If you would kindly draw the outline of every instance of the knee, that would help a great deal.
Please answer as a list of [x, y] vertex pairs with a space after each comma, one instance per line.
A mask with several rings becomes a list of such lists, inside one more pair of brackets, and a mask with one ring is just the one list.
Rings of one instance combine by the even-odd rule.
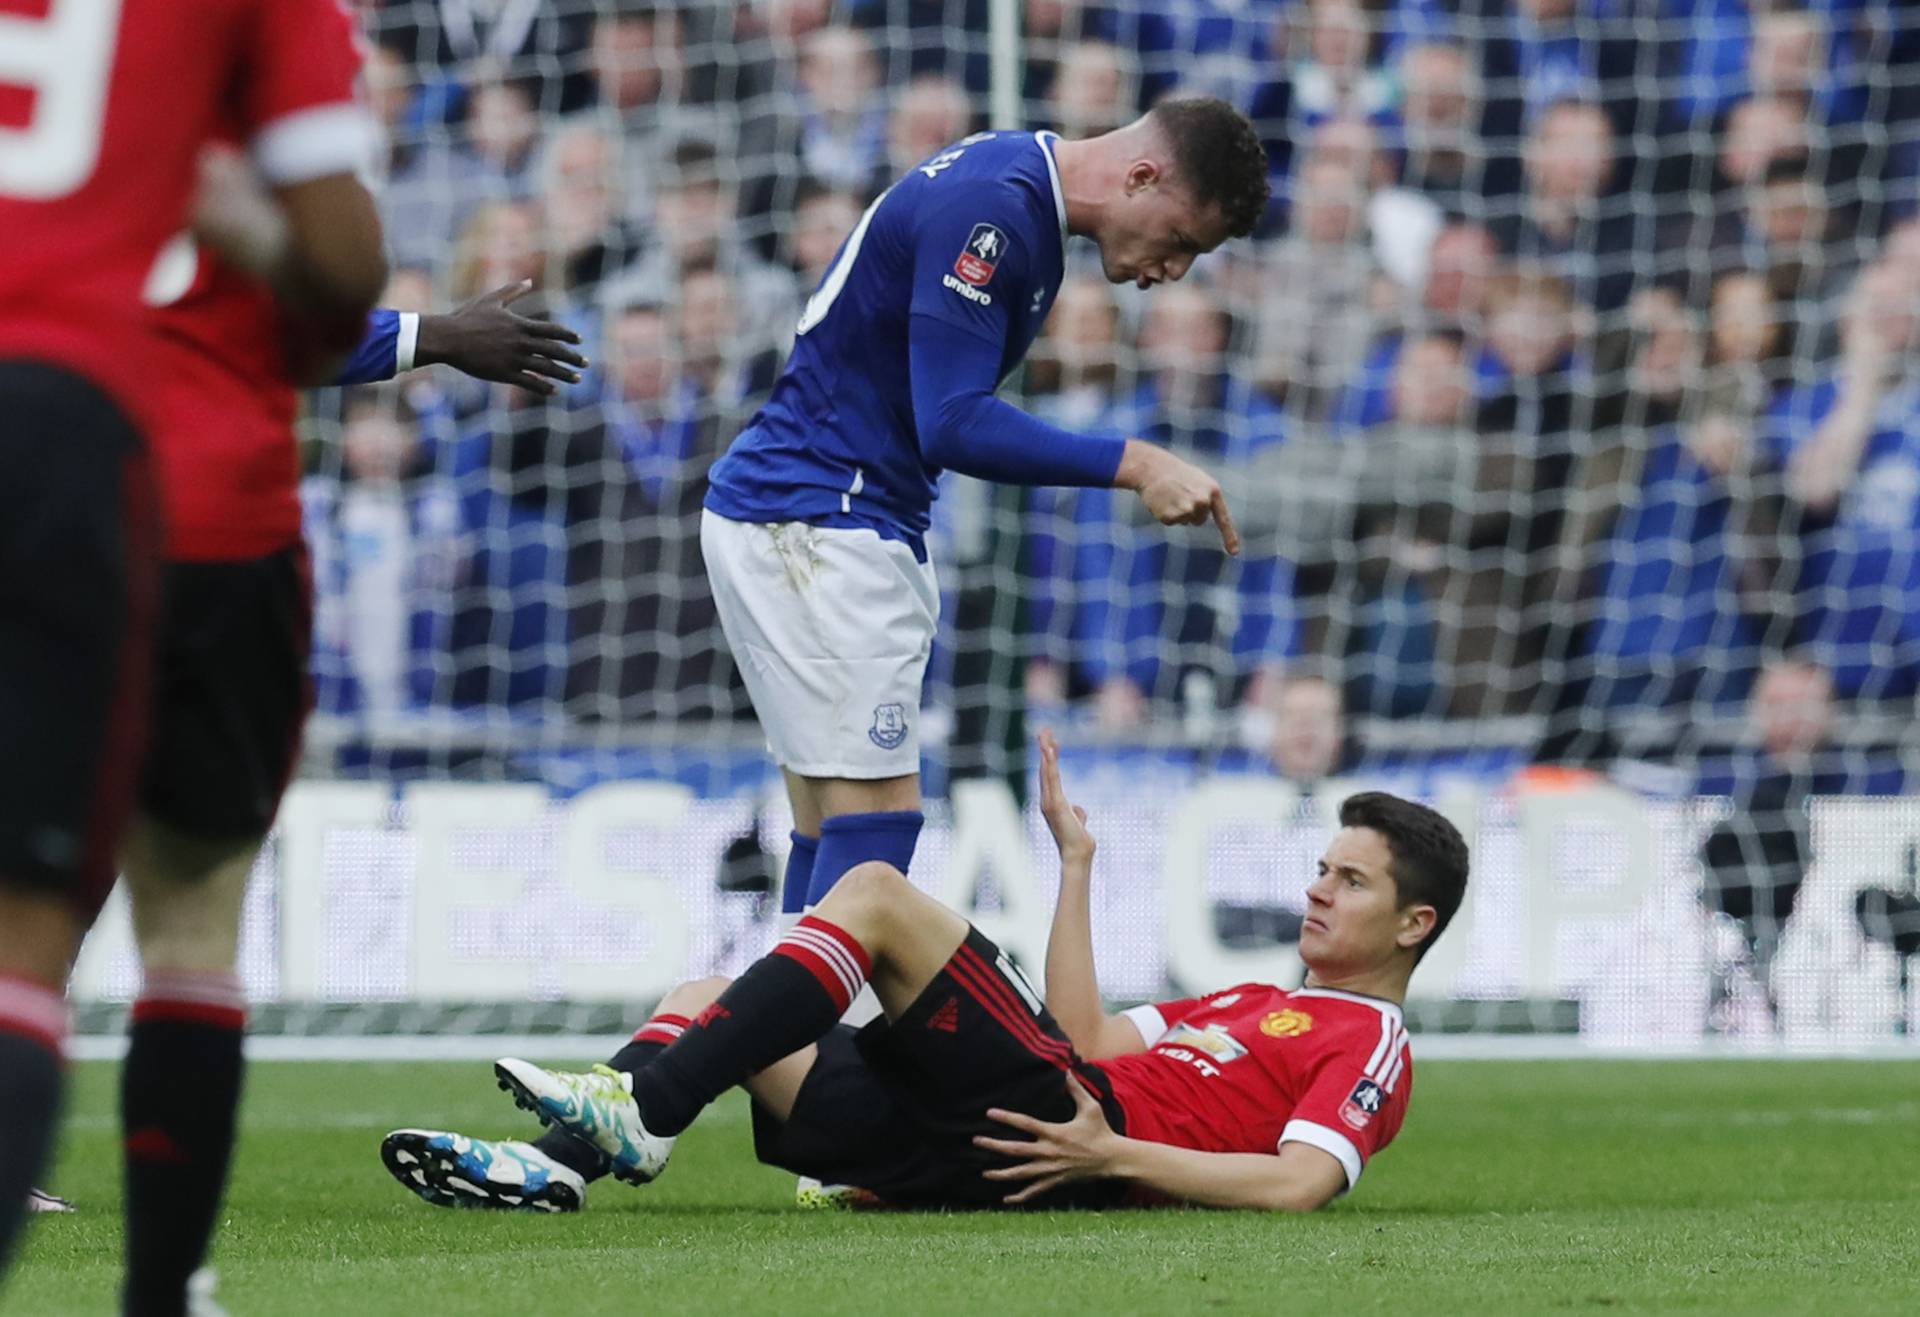
[[157, 828], [139, 829], [126, 852], [125, 877], [131, 904], [133, 930], [145, 968], [219, 972], [235, 966], [245, 892], [258, 842], [202, 842], [171, 837]]
[[731, 984], [732, 980], [724, 976], [714, 976], [684, 983], [674, 988], [663, 998], [655, 1009], [655, 1014], [695, 1015], [716, 1000]]
[[854, 866], [838, 879], [828, 897], [841, 904], [853, 904], [873, 913], [881, 913], [896, 905], [909, 886], [905, 877], [898, 868], [884, 861], [872, 860]]

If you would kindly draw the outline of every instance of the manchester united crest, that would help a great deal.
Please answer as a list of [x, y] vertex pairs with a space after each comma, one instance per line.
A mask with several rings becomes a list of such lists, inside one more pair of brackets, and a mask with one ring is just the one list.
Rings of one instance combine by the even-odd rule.
[[1268, 1013], [1260, 1024], [1261, 1032], [1269, 1037], [1282, 1038], [1297, 1038], [1313, 1028], [1313, 1017], [1306, 1012], [1290, 1008]]

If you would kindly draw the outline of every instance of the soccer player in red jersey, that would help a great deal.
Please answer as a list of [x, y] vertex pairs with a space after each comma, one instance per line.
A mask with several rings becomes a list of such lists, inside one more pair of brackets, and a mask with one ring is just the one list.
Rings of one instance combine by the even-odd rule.
[[[1088, 902], [1094, 842], [1060, 784], [1057, 746], [1042, 736], [1042, 805], [1062, 857], [1061, 889], [1048, 949], [1046, 1003], [991, 941], [882, 862], [858, 866], [770, 953], [733, 982], [709, 979], [676, 989], [612, 1064], [585, 1075], [554, 1072], [511, 1058], [495, 1065], [502, 1086], [545, 1122], [575, 1139], [588, 1161], [552, 1147], [417, 1130], [388, 1134], [382, 1157], [399, 1182], [431, 1203], [569, 1210], [597, 1169], [642, 1184], [663, 1171], [675, 1137], [725, 1089], [741, 1083], [753, 1097], [756, 1152], [762, 1161], [906, 1207], [1088, 1206], [1179, 1201], [1224, 1207], [1313, 1210], [1355, 1186], [1368, 1159], [1399, 1132], [1413, 1083], [1401, 1003], [1414, 967], [1457, 910], [1467, 883], [1468, 849], [1456, 829], [1432, 809], [1379, 792], [1349, 797], [1309, 895], [1300, 948], [1308, 984], [1292, 991], [1257, 982], [1108, 1015], [1094, 974]], [[872, 984], [886, 1014], [860, 1031], [836, 1023], [864, 981]]]
[[[356, 176], [372, 133], [352, 94], [358, 62], [349, 15], [333, 0], [40, 0], [0, 11], [0, 90], [0, 130], [0, 524], [0, 741], [12, 750], [0, 765], [0, 1259], [7, 1254], [50, 1139], [59, 1101], [65, 1008], [59, 991], [78, 940], [113, 880], [146, 743], [161, 547], [151, 443], [167, 409], [151, 387], [164, 362], [146, 298], [167, 274], [161, 249], [186, 225], [198, 182], [200, 238], [269, 285], [295, 320], [291, 331], [316, 371], [355, 340], [385, 276], [376, 211]], [[191, 884], [135, 892], [136, 926], [148, 975], [136, 1007], [128, 1069], [129, 1249], [128, 1312], [178, 1312], [213, 1225], [238, 1093], [238, 1011], [173, 954], [210, 900]], [[252, 160], [202, 153], [229, 124]]]

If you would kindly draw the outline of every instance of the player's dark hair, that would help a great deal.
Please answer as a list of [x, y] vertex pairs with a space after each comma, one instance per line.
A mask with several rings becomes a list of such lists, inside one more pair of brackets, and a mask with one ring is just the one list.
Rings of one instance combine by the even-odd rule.
[[1229, 103], [1215, 98], [1177, 98], [1159, 103], [1149, 115], [1171, 145], [1175, 172], [1190, 189], [1202, 207], [1218, 207], [1231, 237], [1245, 237], [1253, 231], [1264, 213], [1271, 195], [1266, 153], [1251, 122]]
[[1383, 836], [1392, 857], [1390, 871], [1397, 887], [1399, 909], [1418, 903], [1432, 906], [1436, 912], [1435, 924], [1417, 949], [1416, 964], [1450, 923], [1462, 901], [1468, 877], [1469, 856], [1466, 842], [1451, 822], [1429, 807], [1382, 792], [1362, 792], [1349, 797], [1340, 806], [1339, 821], [1343, 827], [1365, 827]]

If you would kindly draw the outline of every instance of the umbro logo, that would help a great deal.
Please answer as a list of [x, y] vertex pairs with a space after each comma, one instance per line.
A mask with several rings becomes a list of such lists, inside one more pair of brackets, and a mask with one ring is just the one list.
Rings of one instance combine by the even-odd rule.
[[993, 296], [957, 278], [951, 273], [942, 275], [942, 283], [944, 287], [983, 307], [992, 305]]
[[933, 1014], [926, 1022], [926, 1028], [951, 1034], [957, 1034], [959, 1025], [959, 1016], [957, 998], [950, 996]]

